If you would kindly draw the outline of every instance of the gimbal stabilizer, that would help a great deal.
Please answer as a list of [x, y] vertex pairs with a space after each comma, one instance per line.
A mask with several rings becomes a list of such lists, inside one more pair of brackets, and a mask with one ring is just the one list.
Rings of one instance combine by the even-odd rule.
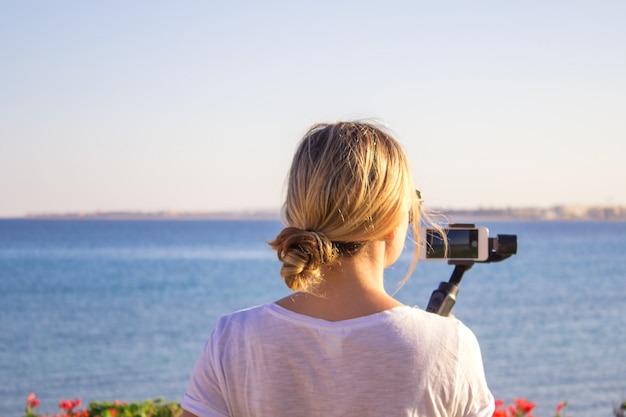
[[[449, 265], [456, 265], [448, 282], [441, 282], [437, 290], [433, 292], [429, 301], [426, 311], [438, 314], [443, 316], [447, 316], [455, 304], [459, 285], [464, 273], [473, 266], [475, 262], [486, 263], [499, 262], [517, 253], [517, 235], [497, 235], [497, 237], [488, 239], [489, 243], [489, 255], [487, 260], [483, 261], [474, 261], [470, 260], [456, 261], [448, 261]], [[450, 224], [449, 228], [460, 227], [475, 227], [475, 224]]]

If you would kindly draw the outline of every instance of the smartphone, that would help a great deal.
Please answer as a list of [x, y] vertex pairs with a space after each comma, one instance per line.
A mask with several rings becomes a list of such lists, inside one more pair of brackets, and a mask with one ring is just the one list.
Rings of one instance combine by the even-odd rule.
[[420, 252], [420, 260], [452, 260], [485, 261], [489, 255], [489, 233], [487, 227], [475, 227], [443, 228], [442, 231], [446, 234], [448, 242], [448, 252], [447, 257], [445, 251], [445, 243], [439, 231], [435, 229], [422, 227], [420, 230], [420, 239], [422, 246]]

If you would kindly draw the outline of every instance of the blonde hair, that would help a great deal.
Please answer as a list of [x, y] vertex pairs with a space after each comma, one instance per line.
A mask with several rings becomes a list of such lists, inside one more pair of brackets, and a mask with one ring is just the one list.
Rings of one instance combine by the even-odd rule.
[[[312, 292], [322, 280], [321, 265], [333, 265], [343, 256], [349, 256], [359, 251], [367, 242], [383, 238], [388, 235], [403, 221], [410, 210], [414, 236], [416, 241], [422, 202], [417, 198], [407, 158], [399, 143], [382, 127], [367, 122], [338, 122], [331, 124], [318, 124], [311, 127], [302, 140], [294, 156], [288, 180], [287, 193], [282, 215], [286, 226], [270, 245], [277, 253], [278, 259], [282, 262], [281, 275], [290, 289]], [[418, 256], [419, 246], [416, 242], [414, 259], [405, 281], [413, 270]]]

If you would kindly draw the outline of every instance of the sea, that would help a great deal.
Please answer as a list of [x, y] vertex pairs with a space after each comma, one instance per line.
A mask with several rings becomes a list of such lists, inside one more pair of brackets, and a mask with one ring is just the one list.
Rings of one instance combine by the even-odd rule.
[[[41, 400], [38, 412], [57, 414], [59, 400], [81, 398], [84, 405], [94, 401], [143, 401], [157, 398], [180, 402], [192, 367], [219, 315], [273, 301], [290, 293], [279, 275], [280, 264], [267, 244], [282, 228], [280, 221], [155, 221], [43, 220], [0, 220], [0, 417], [23, 416], [26, 397], [33, 391]], [[613, 407], [626, 399], [626, 223], [573, 221], [484, 221], [476, 225], [489, 227], [490, 236], [517, 235], [518, 253], [497, 263], [477, 263], [464, 274], [452, 313], [474, 331], [480, 343], [487, 380], [495, 397], [509, 402], [523, 397], [536, 403], [535, 416], [550, 417], [559, 403], [568, 401], [567, 416], [613, 416]], [[452, 266], [444, 262], [420, 262], [407, 283], [395, 295], [406, 304], [425, 308], [433, 291], [451, 276]], [[410, 242], [399, 261], [386, 271], [387, 290], [394, 293], [410, 267]]]

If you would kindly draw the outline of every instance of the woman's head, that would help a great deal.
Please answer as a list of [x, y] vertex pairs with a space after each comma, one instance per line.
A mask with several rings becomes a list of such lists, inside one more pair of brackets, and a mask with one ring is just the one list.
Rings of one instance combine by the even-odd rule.
[[403, 221], [407, 221], [407, 213], [411, 211], [415, 228], [419, 221], [419, 207], [407, 158], [400, 146], [385, 129], [371, 123], [357, 122], [339, 122], [331, 124], [316, 124], [304, 136], [294, 156], [289, 176], [286, 200], [283, 209], [284, 220], [287, 226], [271, 244], [284, 264], [281, 273], [289, 287], [295, 290], [312, 290], [321, 278], [320, 265], [332, 265], [339, 257], [352, 255], [368, 242], [385, 238]]

